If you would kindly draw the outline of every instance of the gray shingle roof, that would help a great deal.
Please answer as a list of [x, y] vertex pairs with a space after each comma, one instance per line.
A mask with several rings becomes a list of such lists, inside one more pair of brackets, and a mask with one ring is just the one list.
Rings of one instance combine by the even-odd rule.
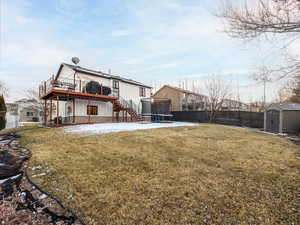
[[153, 88], [149, 86], [134, 80], [125, 78], [118, 76], [109, 74], [99, 71], [97, 71], [85, 68], [78, 66], [72, 65], [65, 63], [63, 63], [61, 64], [69, 67], [75, 71], [84, 73], [92, 75], [106, 78], [110, 79], [114, 79], [128, 83], [133, 84], [144, 87], [151, 88]]
[[271, 104], [268, 108], [268, 110], [276, 109], [283, 110], [287, 110], [291, 111], [296, 110], [300, 110], [300, 104], [298, 103], [286, 102], [282, 102], [284, 103], [277, 103]]

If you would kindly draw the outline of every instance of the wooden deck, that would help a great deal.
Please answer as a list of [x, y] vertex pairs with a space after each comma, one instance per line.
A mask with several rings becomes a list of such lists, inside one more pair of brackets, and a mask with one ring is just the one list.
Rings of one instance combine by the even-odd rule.
[[45, 100], [52, 99], [58, 97], [60, 101], [68, 98], [74, 98], [79, 99], [77, 98], [84, 99], [97, 100], [111, 102], [113, 103], [116, 99], [117, 101], [117, 97], [113, 96], [100, 95], [92, 94], [87, 93], [77, 92], [70, 90], [53, 89], [48, 92], [45, 95], [41, 96], [41, 99]]

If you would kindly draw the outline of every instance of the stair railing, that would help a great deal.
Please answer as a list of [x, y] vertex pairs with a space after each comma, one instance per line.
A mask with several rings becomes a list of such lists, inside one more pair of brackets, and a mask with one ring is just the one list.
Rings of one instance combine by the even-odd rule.
[[138, 115], [139, 109], [139, 108], [132, 100], [128, 101], [121, 97], [120, 96], [118, 100], [120, 104], [126, 108], [131, 109], [134, 114]]

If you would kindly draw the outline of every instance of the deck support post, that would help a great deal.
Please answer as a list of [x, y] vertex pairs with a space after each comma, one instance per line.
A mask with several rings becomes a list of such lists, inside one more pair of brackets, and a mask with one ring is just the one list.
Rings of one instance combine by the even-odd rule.
[[125, 119], [127, 123], [128, 121], [127, 113], [128, 113], [126, 109], [125, 114]]
[[52, 97], [50, 100], [50, 124], [52, 120], [52, 109], [53, 111], [52, 102]]
[[122, 122], [124, 122], [124, 110], [122, 110]]
[[75, 98], [73, 98], [73, 123], [75, 123]]
[[[90, 123], [90, 114], [89, 110], [87, 110], [88, 114], [88, 123]], [[90, 99], [88, 99], [88, 107], [90, 104]]]
[[56, 121], [56, 125], [59, 126], [59, 117], [58, 119], [59, 115], [59, 96], [56, 97], [57, 103], [57, 112]]
[[45, 98], [44, 103], [44, 123], [46, 127], [47, 125], [47, 101]]
[[114, 122], [114, 102], [111, 103], [113, 104], [112, 111], [112, 122]]

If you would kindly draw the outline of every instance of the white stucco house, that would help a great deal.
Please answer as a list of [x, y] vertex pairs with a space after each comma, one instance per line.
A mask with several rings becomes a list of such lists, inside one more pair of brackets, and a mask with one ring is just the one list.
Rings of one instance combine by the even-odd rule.
[[150, 99], [151, 93], [151, 87], [142, 83], [119, 76], [113, 75], [99, 71], [89, 69], [78, 66], [62, 63], [59, 68], [57, 73], [46, 81], [42, 82], [39, 88], [39, 95], [41, 100], [44, 100], [44, 118], [46, 125], [93, 123], [105, 122], [134, 121], [143, 120], [142, 109], [142, 101], [146, 99]]

